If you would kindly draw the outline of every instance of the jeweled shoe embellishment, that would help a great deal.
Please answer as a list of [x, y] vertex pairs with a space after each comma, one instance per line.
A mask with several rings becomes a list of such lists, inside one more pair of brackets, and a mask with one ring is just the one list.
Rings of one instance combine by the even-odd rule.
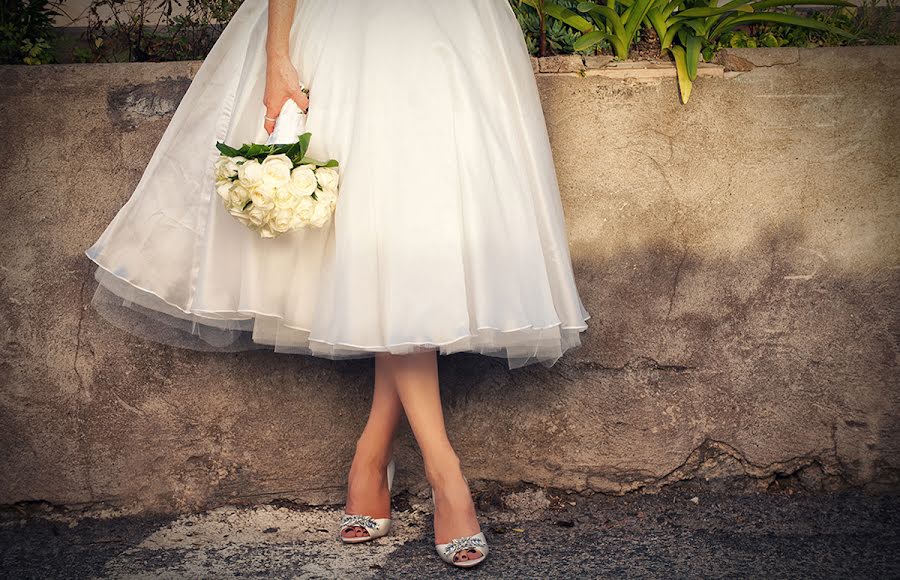
[[374, 529], [378, 527], [377, 522], [372, 517], [364, 515], [345, 515], [342, 519], [340, 524], [341, 528], [356, 526], [364, 527], [370, 529]]
[[464, 537], [453, 540], [448, 544], [444, 550], [445, 555], [450, 556], [459, 551], [471, 548], [482, 548], [487, 545], [485, 541], [475, 536], [470, 536], [468, 537]]

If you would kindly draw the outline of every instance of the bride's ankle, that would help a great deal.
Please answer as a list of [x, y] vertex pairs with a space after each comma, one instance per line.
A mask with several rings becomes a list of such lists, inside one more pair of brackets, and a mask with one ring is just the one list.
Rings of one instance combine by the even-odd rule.
[[426, 463], [425, 468], [427, 478], [432, 487], [437, 490], [443, 489], [448, 484], [457, 484], [464, 480], [459, 459], [453, 452], [436, 460], [432, 460]]

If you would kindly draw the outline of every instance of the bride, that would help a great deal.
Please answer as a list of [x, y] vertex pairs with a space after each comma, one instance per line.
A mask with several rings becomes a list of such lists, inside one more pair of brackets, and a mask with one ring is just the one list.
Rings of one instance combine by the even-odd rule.
[[[339, 537], [345, 543], [364, 543], [389, 533], [391, 520], [392, 442], [401, 417], [406, 416], [420, 449], [433, 496], [435, 545], [440, 558], [454, 566], [469, 567], [484, 561], [490, 549], [479, 525], [463, 465], [446, 431], [439, 390], [438, 355], [469, 352], [503, 358], [511, 369], [538, 362], [549, 367], [579, 342], [588, 317], [575, 285], [559, 191], [539, 97], [524, 39], [509, 0], [245, 0], [196, 74], [132, 196], [86, 254], [97, 264], [94, 306], [112, 322], [135, 334], [181, 347], [225, 351], [256, 348], [335, 359], [372, 358], [374, 363], [374, 389], [368, 420], [356, 443]], [[333, 219], [328, 225], [263, 240], [230, 216], [217, 200], [212, 172], [216, 143], [264, 142], [288, 99], [305, 111], [311, 157], [340, 161], [341, 181]], [[111, 315], [115, 307], [138, 313], [139, 323]]]

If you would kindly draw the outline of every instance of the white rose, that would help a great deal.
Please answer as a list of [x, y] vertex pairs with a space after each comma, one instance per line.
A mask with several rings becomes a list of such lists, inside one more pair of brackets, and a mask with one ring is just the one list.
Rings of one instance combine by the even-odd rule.
[[259, 233], [260, 237], [265, 238], [274, 238], [277, 234], [270, 229], [267, 225], [259, 229]]
[[216, 178], [218, 180], [230, 180], [238, 175], [239, 164], [247, 160], [242, 157], [231, 157], [223, 155], [218, 158], [215, 164]]
[[284, 233], [292, 229], [294, 222], [294, 211], [290, 208], [283, 209], [276, 209], [271, 221], [271, 227], [275, 232]]
[[238, 182], [236, 182], [231, 186], [229, 203], [231, 207], [242, 210], [244, 206], [250, 199], [250, 191]]
[[316, 190], [317, 184], [317, 180], [314, 171], [307, 166], [301, 166], [296, 168], [291, 172], [290, 189], [295, 196], [308, 196]]
[[261, 183], [250, 190], [250, 198], [253, 202], [253, 205], [262, 209], [271, 209], [274, 205], [275, 196], [277, 190], [262, 183]]
[[238, 179], [244, 187], [251, 189], [262, 182], [263, 173], [261, 164], [258, 161], [251, 159], [239, 165], [238, 170]]
[[251, 223], [255, 226], [262, 226], [268, 220], [269, 209], [260, 207], [254, 204], [247, 213], [247, 215]]
[[285, 154], [269, 155], [262, 163], [262, 179], [265, 184], [274, 187], [281, 187], [287, 185], [291, 178], [291, 171], [294, 165]]
[[326, 203], [333, 209], [336, 207], [337, 195], [334, 190], [328, 189], [329, 190], [321, 191], [317, 192], [317, 196], [320, 203]]
[[316, 206], [316, 201], [310, 196], [305, 196], [300, 199], [295, 208], [295, 212], [299, 219], [305, 224], [309, 224]]
[[293, 193], [287, 188], [280, 188], [276, 190], [274, 198], [274, 204], [277, 209], [292, 209], [296, 203]]
[[226, 166], [230, 160], [228, 156], [221, 155], [216, 161], [214, 165], [214, 169], [215, 181], [220, 182], [226, 180], [229, 178], [228, 172]]
[[227, 202], [231, 199], [231, 190], [234, 183], [229, 180], [227, 181], [223, 181], [217, 182], [216, 187], [216, 192], [221, 198]]
[[314, 208], [311, 223], [316, 227], [322, 227], [327, 223], [331, 216], [332, 212], [330, 204], [326, 202], [317, 202]]
[[339, 173], [335, 169], [327, 167], [319, 167], [315, 172], [319, 185], [323, 190], [336, 190], [339, 183]]

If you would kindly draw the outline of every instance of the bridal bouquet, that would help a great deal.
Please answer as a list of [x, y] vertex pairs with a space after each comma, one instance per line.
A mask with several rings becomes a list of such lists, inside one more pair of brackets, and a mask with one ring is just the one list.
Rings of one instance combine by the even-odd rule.
[[323, 162], [306, 156], [312, 133], [299, 133], [306, 117], [293, 100], [288, 100], [277, 119], [275, 129], [265, 144], [251, 143], [235, 149], [219, 141], [216, 145], [221, 154], [215, 163], [216, 189], [230, 215], [265, 238], [272, 238], [291, 231], [306, 227], [322, 227], [328, 223], [336, 206], [339, 181], [338, 162], [334, 160]]

